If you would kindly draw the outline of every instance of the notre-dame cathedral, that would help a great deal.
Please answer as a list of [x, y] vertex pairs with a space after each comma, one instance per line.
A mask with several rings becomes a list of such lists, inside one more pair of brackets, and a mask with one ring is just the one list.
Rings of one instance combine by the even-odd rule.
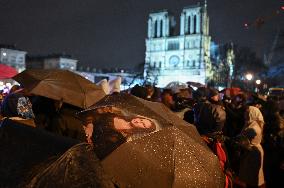
[[174, 18], [167, 10], [151, 13], [149, 14], [148, 25], [148, 35], [146, 39], [146, 52], [144, 72], [144, 76], [147, 81], [156, 85], [162, 87], [173, 81], [177, 81], [185, 83], [189, 81], [194, 82], [198, 82], [205, 85], [209, 79], [210, 80], [212, 76], [212, 67], [210, 59], [210, 48], [211, 38], [209, 34], [209, 18], [207, 12], [207, 3], [206, 2], [202, 5], [198, 4], [193, 6], [184, 7], [180, 15], [180, 27], [179, 34], [175, 36], [172, 31], [175, 24]]

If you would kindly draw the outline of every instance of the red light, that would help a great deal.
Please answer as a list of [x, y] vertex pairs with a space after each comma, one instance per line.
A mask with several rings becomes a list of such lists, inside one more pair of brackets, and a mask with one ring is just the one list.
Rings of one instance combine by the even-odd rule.
[[246, 23], [243, 25], [246, 27], [248, 27], [248, 24]]
[[281, 10], [284, 10], [284, 6], [281, 6]]

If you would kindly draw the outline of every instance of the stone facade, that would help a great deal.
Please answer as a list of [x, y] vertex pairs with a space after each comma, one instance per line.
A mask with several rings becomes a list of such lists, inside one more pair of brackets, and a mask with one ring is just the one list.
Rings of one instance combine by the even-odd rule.
[[0, 45], [0, 63], [8, 65], [15, 68], [19, 72], [23, 71], [25, 68], [25, 64], [26, 56], [27, 52], [17, 49], [14, 46], [10, 45]]
[[174, 18], [166, 10], [158, 12], [152, 13], [149, 15], [148, 24], [148, 35], [146, 39], [146, 51], [144, 71], [144, 76], [147, 81], [156, 85], [159, 87], [163, 87], [170, 82], [175, 81], [183, 82], [185, 83], [189, 81], [205, 84], [212, 76], [210, 57], [210, 46], [211, 38], [209, 35], [209, 18], [207, 12], [207, 4], [206, 3], [202, 6], [199, 4], [184, 8], [181, 13], [180, 18], [180, 33], [176, 36], [173, 35], [172, 30], [174, 26]]

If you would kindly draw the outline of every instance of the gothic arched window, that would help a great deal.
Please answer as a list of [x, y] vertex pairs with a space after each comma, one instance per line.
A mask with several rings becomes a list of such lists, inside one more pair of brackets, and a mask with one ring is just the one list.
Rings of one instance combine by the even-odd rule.
[[188, 16], [188, 20], [187, 21], [188, 25], [187, 30], [188, 28], [187, 33], [190, 34], [191, 22], [191, 16]]
[[163, 31], [163, 20], [159, 21], [161, 22], [160, 27], [160, 35], [161, 37], [164, 36], [163, 33], [164, 29]]
[[155, 66], [155, 62], [151, 62], [150, 67], [150, 68], [154, 68]]
[[159, 21], [155, 20], [154, 25], [154, 37], [157, 37], [158, 36], [158, 32], [157, 34], [158, 30], [158, 22]]
[[193, 32], [194, 34], [197, 33], [197, 17], [198, 16], [194, 15], [193, 22]]
[[195, 65], [196, 61], [194, 59], [192, 62], [192, 67], [195, 68]]

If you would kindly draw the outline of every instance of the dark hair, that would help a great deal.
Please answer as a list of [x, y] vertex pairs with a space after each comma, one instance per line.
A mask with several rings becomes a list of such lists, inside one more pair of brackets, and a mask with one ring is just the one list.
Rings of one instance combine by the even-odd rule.
[[213, 88], [208, 88], [208, 92], [207, 97], [208, 99], [219, 94], [219, 91], [217, 89]]
[[130, 91], [130, 95], [131, 94], [137, 97], [144, 99], [146, 99], [147, 95], [147, 91], [146, 88], [143, 87], [138, 85], [137, 83]]
[[208, 95], [208, 88], [204, 87], [200, 87], [195, 91], [193, 93], [193, 99], [197, 101], [207, 100], [206, 99], [206, 98]]

